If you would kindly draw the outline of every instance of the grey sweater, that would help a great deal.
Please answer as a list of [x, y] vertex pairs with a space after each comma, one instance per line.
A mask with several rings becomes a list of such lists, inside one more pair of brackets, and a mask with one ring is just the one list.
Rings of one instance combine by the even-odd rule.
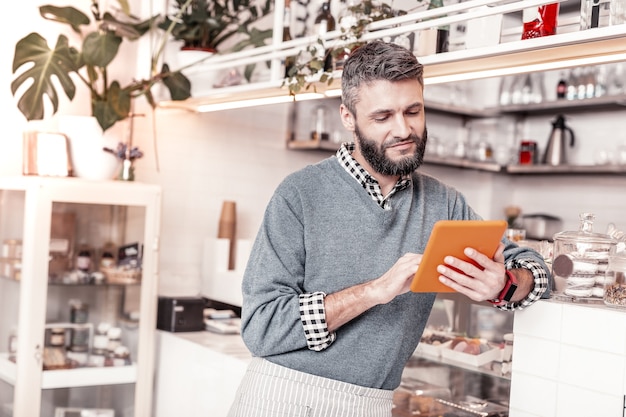
[[[443, 219], [480, 219], [460, 193], [430, 176], [417, 172], [412, 175], [412, 185], [392, 197], [390, 210], [383, 210], [333, 156], [290, 175], [279, 185], [268, 205], [243, 278], [242, 337], [252, 354], [289, 368], [366, 387], [393, 390], [399, 385], [403, 368], [418, 344], [435, 298], [435, 294], [405, 293], [387, 304], [374, 307], [338, 329], [336, 341], [320, 353], [308, 349], [299, 313], [299, 294], [321, 291], [328, 294], [380, 277], [406, 252], [423, 253], [434, 223]], [[540, 261], [535, 253], [510, 245], [505, 252], [505, 257], [523, 257]]]

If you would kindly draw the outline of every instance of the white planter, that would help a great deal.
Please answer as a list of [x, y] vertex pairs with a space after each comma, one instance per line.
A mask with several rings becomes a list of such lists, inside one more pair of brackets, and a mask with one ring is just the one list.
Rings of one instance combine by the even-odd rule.
[[121, 130], [125, 124], [119, 123], [103, 133], [95, 117], [85, 116], [73, 116], [65, 115], [58, 118], [58, 130], [69, 138], [70, 152], [74, 176], [86, 179], [97, 180], [109, 180], [115, 178], [121, 168], [120, 160], [110, 153], [103, 150], [104, 147], [116, 149], [118, 144], [122, 139]]

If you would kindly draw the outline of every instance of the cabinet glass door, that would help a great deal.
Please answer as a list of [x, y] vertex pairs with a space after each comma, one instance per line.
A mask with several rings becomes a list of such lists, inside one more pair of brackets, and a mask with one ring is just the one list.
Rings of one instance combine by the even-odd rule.
[[99, 416], [134, 416], [134, 383], [136, 379], [141, 300], [142, 262], [145, 211], [144, 207], [97, 204], [83, 204], [54, 202], [52, 206], [44, 339], [41, 415], [63, 415], [78, 410], [97, 410]]
[[157, 268], [160, 188], [156, 186], [112, 181], [104, 182], [33, 177], [9, 179], [0, 177], [0, 295], [0, 416], [23, 417], [47, 416], [62, 417], [85, 415], [104, 417], [147, 417], [151, 416], [156, 310]]
[[0, 417], [9, 417], [13, 416], [13, 406], [14, 386], [16, 378], [16, 369], [15, 365], [18, 342], [18, 322], [20, 302], [22, 254], [23, 226], [23, 220], [25, 193], [21, 190], [0, 190]]

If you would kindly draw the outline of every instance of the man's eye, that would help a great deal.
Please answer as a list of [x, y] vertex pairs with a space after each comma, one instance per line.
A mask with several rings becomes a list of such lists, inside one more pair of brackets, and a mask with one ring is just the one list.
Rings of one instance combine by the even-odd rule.
[[374, 118], [375, 121], [378, 122], [383, 122], [389, 119], [389, 116], [385, 116], [387, 115], [383, 116], [379, 116]]

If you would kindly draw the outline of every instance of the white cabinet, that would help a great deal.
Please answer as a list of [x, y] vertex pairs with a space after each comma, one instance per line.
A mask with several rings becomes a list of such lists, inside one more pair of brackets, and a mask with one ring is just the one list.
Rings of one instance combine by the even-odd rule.
[[548, 300], [540, 301], [531, 308], [515, 313], [514, 328], [515, 339], [514, 343], [510, 406], [510, 417], [585, 417], [590, 416], [623, 417], [626, 380], [626, 311], [607, 308], [601, 305], [583, 305]]
[[[0, 267], [0, 415], [19, 417], [52, 416], [61, 408], [80, 409], [113, 409], [115, 417], [149, 417], [151, 413], [154, 372], [154, 339], [155, 335], [161, 190], [158, 186], [130, 182], [108, 181], [89, 181], [72, 178], [18, 177], [0, 177], [0, 242], [3, 248]], [[95, 362], [94, 347], [94, 329], [102, 322], [121, 329], [121, 344], [130, 350], [130, 359], [107, 360], [107, 367]], [[137, 268], [123, 270], [117, 265], [104, 276], [96, 274], [102, 249], [107, 243], [117, 250], [132, 244], [120, 253], [116, 252], [117, 262], [136, 264]], [[89, 252], [92, 263], [85, 273], [77, 273], [76, 253], [80, 245]], [[87, 305], [87, 318], [83, 320], [71, 315], [71, 300], [79, 300]], [[63, 328], [62, 346], [50, 336], [53, 327]], [[75, 331], [80, 325], [89, 329], [88, 333]], [[16, 350], [10, 353], [9, 339]]]
[[172, 333], [158, 331], [157, 376], [155, 391], [155, 417], [171, 417], [175, 416], [198, 417], [226, 417], [251, 358], [251, 354], [246, 348], [240, 335], [222, 335], [204, 331], [196, 332]]

